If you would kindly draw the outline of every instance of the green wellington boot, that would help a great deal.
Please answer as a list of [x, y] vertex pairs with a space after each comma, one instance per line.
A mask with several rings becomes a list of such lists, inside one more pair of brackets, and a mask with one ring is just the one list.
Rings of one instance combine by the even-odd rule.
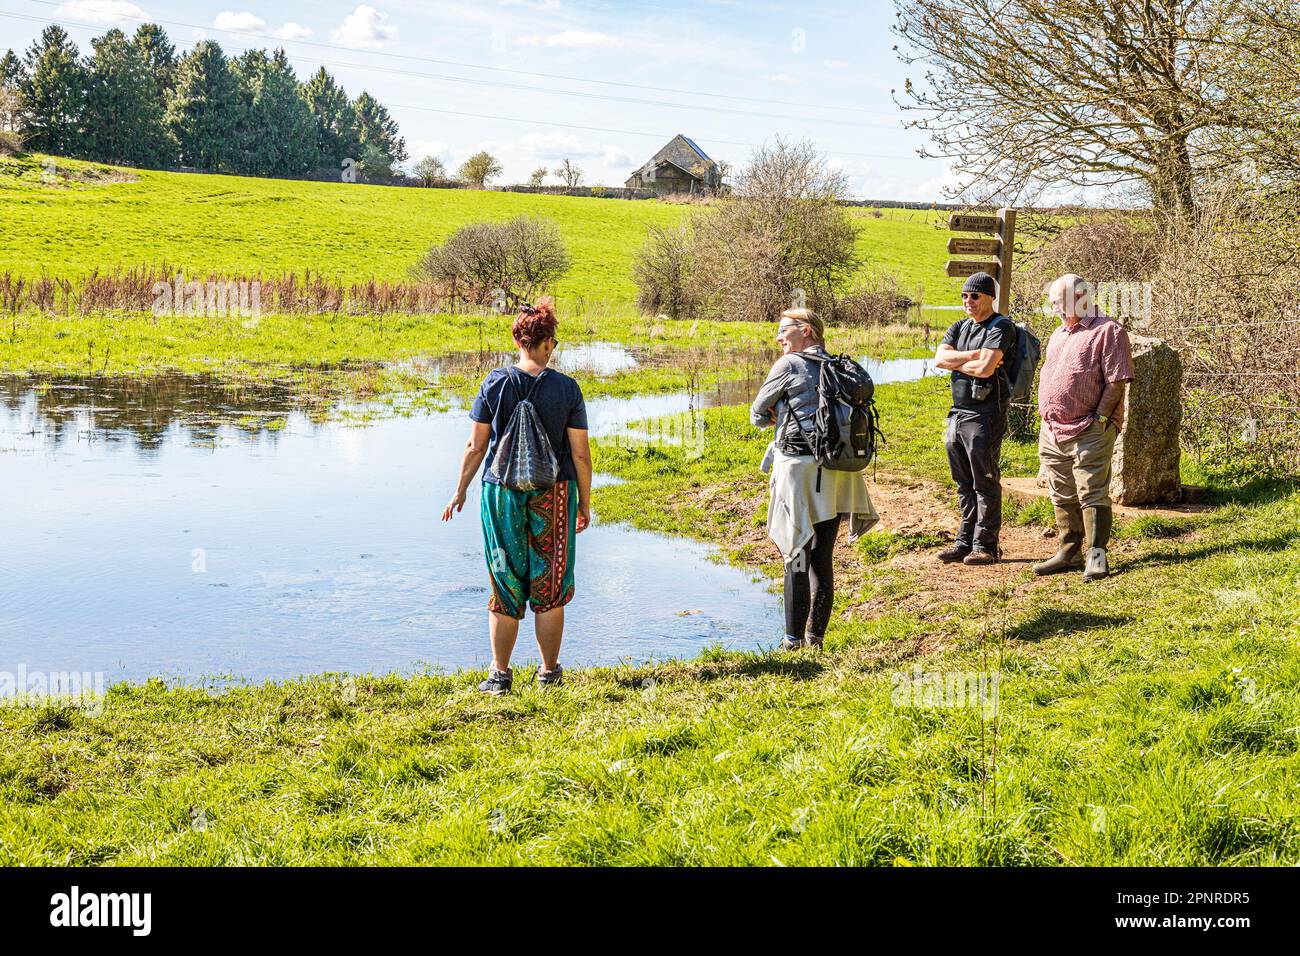
[[1055, 506], [1055, 517], [1059, 538], [1058, 552], [1052, 557], [1031, 566], [1032, 571], [1039, 576], [1071, 570], [1077, 570], [1083, 567], [1082, 546], [1084, 539], [1084, 525], [1083, 512], [1078, 504], [1062, 505]]
[[1086, 561], [1083, 577], [1086, 582], [1108, 577], [1109, 573], [1106, 550], [1111, 533], [1113, 514], [1110, 506], [1100, 506], [1083, 509], [1086, 544]]

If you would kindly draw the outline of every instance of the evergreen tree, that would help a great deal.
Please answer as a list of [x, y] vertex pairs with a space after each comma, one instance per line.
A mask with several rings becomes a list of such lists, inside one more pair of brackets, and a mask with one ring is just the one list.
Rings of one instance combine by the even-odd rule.
[[15, 55], [14, 50], [10, 49], [0, 59], [0, 85], [15, 90], [26, 76], [26, 72], [21, 59]]
[[178, 65], [174, 46], [170, 43], [164, 30], [158, 24], [146, 23], [138, 27], [131, 41], [132, 45], [139, 51], [140, 55], [164, 99], [172, 92], [175, 84]]
[[138, 48], [127, 39], [121, 30], [115, 29], [92, 41], [94, 53], [89, 65], [85, 118], [86, 153], [99, 160], [149, 166], [164, 165], [170, 157], [169, 138], [166, 133], [163, 110], [156, 84]]
[[302, 94], [315, 119], [317, 151], [316, 166], [320, 168], [338, 168], [344, 158], [360, 159], [361, 151], [355, 113], [346, 92], [322, 66], [302, 88]]
[[24, 137], [28, 148], [36, 151], [75, 156], [84, 146], [82, 124], [86, 84], [86, 73], [79, 60], [78, 50], [61, 27], [52, 24], [44, 28], [39, 41], [34, 43], [26, 53], [25, 74], [20, 80], [19, 87], [25, 113]]
[[182, 59], [178, 65], [175, 86], [167, 105], [166, 124], [178, 147], [180, 163], [206, 170], [229, 169], [240, 153], [237, 133], [241, 120], [239, 86], [228, 65], [221, 47], [213, 41], [203, 41]]
[[364, 91], [353, 104], [358, 132], [358, 139], [361, 146], [372, 146], [387, 157], [390, 165], [400, 163], [406, 160], [408, 156], [404, 140], [400, 135], [396, 121], [392, 119], [386, 108]]
[[315, 166], [318, 154], [316, 121], [307, 103], [300, 94], [297, 79], [284, 51], [279, 49], [269, 57], [264, 50], [249, 50], [234, 62], [233, 71], [238, 81], [243, 109], [240, 137], [243, 170], [256, 175], [300, 175]]

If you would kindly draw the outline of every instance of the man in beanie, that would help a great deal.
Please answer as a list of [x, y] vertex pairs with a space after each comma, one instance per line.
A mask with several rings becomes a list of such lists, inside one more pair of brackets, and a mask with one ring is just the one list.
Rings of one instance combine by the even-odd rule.
[[962, 520], [953, 545], [937, 555], [945, 564], [960, 561], [968, 565], [988, 565], [999, 560], [1002, 495], [999, 462], [1002, 439], [1006, 430], [1011, 381], [1003, 360], [1014, 357], [1019, 335], [1013, 321], [995, 311], [996, 284], [991, 275], [980, 271], [969, 277], [962, 288], [962, 301], [967, 317], [951, 325], [936, 353], [936, 367], [951, 371], [952, 404], [944, 437], [952, 476], [957, 485]]
[[1046, 473], [1059, 535], [1058, 554], [1031, 567], [1039, 575], [1083, 568], [1083, 578], [1089, 582], [1109, 575], [1106, 553], [1111, 530], [1112, 510], [1109, 494], [1113, 448], [1122, 428], [1126, 387], [1134, 375], [1128, 334], [1114, 319], [1101, 315], [1092, 300], [1092, 285], [1075, 274], [1067, 274], [1054, 281], [1050, 291], [1052, 305], [1062, 322], [1049, 339], [1040, 376], [1038, 407], [1042, 421], [1038, 451]]

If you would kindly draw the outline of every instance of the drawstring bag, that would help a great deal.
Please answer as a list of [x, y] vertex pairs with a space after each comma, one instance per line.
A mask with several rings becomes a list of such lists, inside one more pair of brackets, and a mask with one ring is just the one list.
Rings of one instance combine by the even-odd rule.
[[[558, 461], [537, 410], [531, 402], [531, 397], [547, 370], [543, 370], [532, 383], [527, 394], [518, 400], [499, 442], [492, 464], [492, 470], [503, 486], [518, 491], [530, 491], [550, 488], [556, 483], [559, 469]], [[506, 372], [519, 396], [519, 387], [514, 374]]]

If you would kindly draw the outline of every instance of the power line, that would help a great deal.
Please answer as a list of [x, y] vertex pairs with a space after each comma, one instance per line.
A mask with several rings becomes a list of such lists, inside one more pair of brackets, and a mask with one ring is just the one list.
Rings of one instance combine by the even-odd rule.
[[[702, 91], [550, 73], [476, 64], [469, 62], [389, 52], [376, 52], [375, 55], [398, 59], [550, 79], [556, 79], [658, 92], [666, 92], [692, 96], [736, 100], [775, 105], [864, 113], [868, 115], [895, 116], [894, 112], [870, 110], [866, 108], [773, 99]], [[121, 18], [144, 23], [155, 23], [198, 30], [210, 30], [221, 33], [246, 36], [281, 43], [290, 43], [348, 52], [356, 52], [347, 47], [302, 39], [289, 40], [264, 33], [120, 14]], [[61, 5], [53, 0], [28, 0], [33, 3], [57, 7]], [[97, 26], [78, 23], [75, 25], [97, 29]]]
[[[442, 114], [536, 125], [552, 128], [574, 129], [654, 138], [658, 139], [671, 138], [673, 134], [643, 132], [554, 122], [547, 120], [535, 120], [523, 118], [498, 116], [474, 112], [454, 111], [422, 106], [392, 103], [392, 107]], [[828, 150], [828, 155], [883, 159], [913, 159], [916, 157], [893, 154], [877, 154]], [[761, 145], [750, 142], [721, 140], [711, 138], [709, 143], [755, 148]]]

